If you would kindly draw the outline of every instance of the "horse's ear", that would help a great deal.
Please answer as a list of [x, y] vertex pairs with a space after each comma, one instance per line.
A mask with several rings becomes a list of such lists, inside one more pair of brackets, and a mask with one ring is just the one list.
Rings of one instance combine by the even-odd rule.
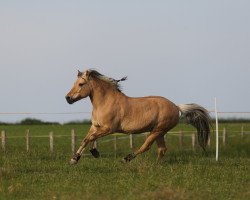
[[78, 69], [78, 75], [76, 76], [81, 77], [82, 75], [82, 71], [81, 73]]

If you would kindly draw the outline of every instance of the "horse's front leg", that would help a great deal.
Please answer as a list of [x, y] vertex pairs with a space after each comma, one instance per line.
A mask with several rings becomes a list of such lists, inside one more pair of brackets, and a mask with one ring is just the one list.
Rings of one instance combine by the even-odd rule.
[[90, 141], [89, 147], [90, 145], [90, 151], [92, 155], [96, 158], [98, 158], [100, 155], [98, 151], [96, 146], [95, 145], [96, 140], [95, 140], [91, 142]]
[[92, 155], [96, 158], [98, 158], [100, 155], [95, 145], [95, 141], [98, 139], [96, 138], [99, 138], [110, 134], [109, 128], [101, 127], [103, 128], [98, 127], [97, 130], [98, 131], [96, 131], [91, 135], [89, 139], [90, 141], [90, 151]]
[[93, 127], [91, 127], [88, 133], [85, 137], [76, 153], [73, 156], [70, 161], [70, 163], [71, 165], [76, 164], [77, 164], [78, 160], [80, 159], [82, 154], [85, 149], [85, 148], [89, 142], [89, 140], [90, 136], [94, 133], [95, 129], [94, 131]]
[[91, 127], [87, 135], [82, 142], [81, 145], [70, 161], [70, 164], [76, 164], [80, 158], [88, 143], [90, 143], [91, 144], [90, 149], [91, 147], [90, 151], [94, 157], [99, 157], [99, 153], [94, 147], [93, 149], [93, 145], [92, 145], [97, 138], [102, 137], [111, 133], [108, 131], [111, 129], [103, 127], [98, 127], [92, 126]]

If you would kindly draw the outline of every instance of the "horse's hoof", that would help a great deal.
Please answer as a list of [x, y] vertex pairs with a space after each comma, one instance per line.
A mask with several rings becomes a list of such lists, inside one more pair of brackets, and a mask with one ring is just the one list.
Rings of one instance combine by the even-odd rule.
[[126, 163], [128, 162], [124, 157], [121, 161], [121, 163], [125, 164]]
[[69, 163], [70, 165], [74, 165], [77, 164], [78, 161], [74, 159], [71, 159]]
[[70, 165], [74, 165], [77, 164], [77, 163], [81, 156], [79, 153], [76, 153], [72, 158], [70, 161]]
[[97, 149], [95, 147], [94, 149], [90, 149], [91, 154], [96, 158], [100, 157], [100, 155]]
[[126, 163], [129, 162], [136, 157], [134, 153], [130, 153], [132, 154], [128, 154], [125, 158], [122, 159], [122, 163]]

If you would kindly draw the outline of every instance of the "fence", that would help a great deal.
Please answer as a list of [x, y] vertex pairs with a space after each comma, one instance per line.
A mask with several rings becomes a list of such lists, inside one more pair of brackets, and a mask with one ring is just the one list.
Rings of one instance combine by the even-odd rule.
[[[51, 130], [47, 135], [37, 136], [31, 134], [29, 129], [27, 129], [26, 132], [25, 136], [8, 136], [7, 132], [3, 130], [1, 132], [1, 143], [2, 151], [6, 152], [6, 149], [7, 139], [16, 138], [25, 138], [26, 143], [24, 145], [28, 153], [31, 149], [32, 138], [48, 138], [49, 149], [48, 150], [53, 153], [54, 149], [55, 138], [64, 137], [70, 139], [72, 153], [74, 153], [76, 149], [76, 142], [78, 137], [82, 139], [82, 136], [77, 136], [74, 129], [72, 129], [70, 134], [68, 135], [55, 135]], [[98, 144], [99, 143], [112, 142], [113, 142], [113, 153], [116, 157], [118, 148], [117, 143], [118, 140], [127, 140], [129, 148], [134, 149], [135, 147], [135, 142], [136, 138], [141, 137], [145, 137], [145, 140], [148, 135], [148, 133], [138, 135], [134, 136], [135, 135], [113, 134], [113, 135], [111, 139], [107, 139], [103, 138], [98, 140], [98, 143], [95, 141], [94, 145], [96, 148]], [[187, 137], [191, 138], [190, 148], [191, 147], [194, 151], [195, 147], [197, 138], [196, 137], [196, 133], [193, 131], [177, 131], [173, 132], [173, 131], [166, 134], [170, 136], [178, 137], [178, 143], [181, 148], [183, 146], [184, 138]], [[244, 135], [250, 134], [250, 131], [245, 131], [243, 126], [242, 125], [241, 130], [237, 131], [230, 131], [229, 135], [226, 128], [221, 129], [223, 130], [218, 130], [222, 133], [219, 138], [222, 138], [222, 144], [225, 146], [227, 143], [227, 139], [230, 137], [241, 136], [239, 137], [244, 138]], [[208, 143], [208, 147], [209, 147], [211, 143], [209, 137]]]
[[[240, 134], [241, 138], [243, 138], [245, 134], [249, 134], [249, 131], [245, 131], [243, 126], [240, 131], [234, 131], [234, 135], [232, 134], [228, 135], [227, 132], [226, 128], [221, 129], [223, 130], [218, 130], [218, 122], [217, 120], [216, 127], [216, 160], [218, 160], [218, 137], [222, 138], [222, 144], [225, 146], [227, 142], [227, 138], [229, 137], [233, 137]], [[51, 132], [50, 131], [48, 135], [40, 136], [33, 136], [30, 132], [28, 129], [26, 132], [26, 152], [30, 151], [31, 138], [48, 138], [49, 144], [49, 149], [52, 153], [54, 150], [54, 138], [57, 137], [69, 137], [69, 135], [56, 135], [55, 136], [53, 132]], [[180, 131], [178, 132], [169, 132], [168, 135], [170, 135], [175, 136], [179, 138], [179, 145], [182, 146], [184, 137], [191, 137], [191, 146], [193, 150], [195, 148], [196, 140], [196, 135], [194, 132], [190, 132], [192, 133], [186, 131], [184, 132]], [[55, 113], [49, 112], [31, 113], [27, 112], [21, 113], [1, 113], [0, 111], [0, 115], [70, 115], [91, 113], [89, 112], [65, 112]], [[134, 148], [134, 143], [135, 137], [132, 135], [121, 137], [117, 137], [120, 135], [118, 134], [114, 134], [112, 139], [106, 140], [103, 139], [98, 141], [102, 142], [106, 142], [113, 141], [114, 152], [115, 156], [117, 152], [117, 140], [124, 139], [129, 140], [129, 144], [130, 148]], [[6, 152], [6, 146], [7, 138], [13, 138], [24, 137], [22, 136], [10, 136], [8, 137], [6, 132], [2, 130], [1, 135], [1, 142], [2, 150]], [[245, 115], [249, 115], [250, 113], [250, 112], [225, 112], [217, 111], [216, 105], [215, 107], [215, 111], [211, 110], [210, 113], [215, 113], [217, 119], [218, 115], [226, 115], [231, 114], [238, 115], [236, 114]], [[71, 149], [73, 153], [75, 151], [76, 141], [77, 137], [74, 130], [72, 130], [71, 133]], [[222, 132], [222, 136], [218, 136], [218, 132]], [[210, 139], [209, 137], [208, 146], [210, 146]], [[93, 145], [97, 146], [97, 142]], [[184, 134], [186, 133], [190, 133], [188, 135]], [[216, 98], [215, 100], [215, 106], [216, 104]], [[145, 137], [148, 134], [144, 134]]]

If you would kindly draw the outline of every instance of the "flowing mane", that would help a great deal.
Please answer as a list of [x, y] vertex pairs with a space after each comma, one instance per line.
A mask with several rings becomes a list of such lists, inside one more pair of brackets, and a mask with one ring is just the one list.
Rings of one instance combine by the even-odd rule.
[[127, 80], [127, 77], [123, 77], [122, 79], [117, 80], [106, 76], [102, 74], [95, 70], [89, 69], [90, 77], [95, 78], [96, 78], [105, 82], [109, 84], [120, 92], [121, 92], [121, 87], [119, 83], [120, 81], [124, 81]]

